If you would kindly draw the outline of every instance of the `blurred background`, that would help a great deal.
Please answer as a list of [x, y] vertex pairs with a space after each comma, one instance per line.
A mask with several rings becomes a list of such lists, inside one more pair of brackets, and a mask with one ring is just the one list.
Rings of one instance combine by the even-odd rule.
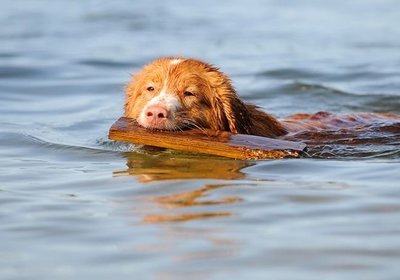
[[231, 77], [240, 96], [277, 116], [316, 111], [352, 112], [356, 111], [400, 113], [400, 2], [395, 0], [316, 1], [240, 0], [226, 1], [162, 1], [126, 0], [106, 1], [0, 0], [0, 194], [1, 212], [0, 273], [3, 279], [115, 279], [131, 277], [143, 279], [229, 279], [242, 276], [252, 279], [397, 279], [400, 252], [399, 159], [399, 143], [364, 148], [376, 151], [361, 158], [353, 156], [347, 159], [308, 159], [250, 162], [178, 153], [169, 151], [162, 154], [141, 152], [131, 145], [109, 141], [107, 135], [109, 127], [123, 112], [123, 90], [131, 75], [150, 60], [163, 56], [184, 56], [197, 58], [214, 64]]

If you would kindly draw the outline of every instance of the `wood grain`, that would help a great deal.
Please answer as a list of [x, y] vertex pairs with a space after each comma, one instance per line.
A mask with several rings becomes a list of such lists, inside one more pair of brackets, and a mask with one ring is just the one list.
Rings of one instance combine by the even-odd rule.
[[209, 154], [244, 160], [257, 159], [274, 159], [299, 157], [306, 147], [306, 144], [294, 142], [251, 135], [237, 134], [233, 134], [228, 132], [196, 129], [180, 131], [163, 131], [146, 129], [138, 125], [136, 120], [122, 117], [111, 126], [109, 133], [109, 138], [113, 140], [130, 142], [130, 143], [146, 145], [172, 149], [192, 152]]

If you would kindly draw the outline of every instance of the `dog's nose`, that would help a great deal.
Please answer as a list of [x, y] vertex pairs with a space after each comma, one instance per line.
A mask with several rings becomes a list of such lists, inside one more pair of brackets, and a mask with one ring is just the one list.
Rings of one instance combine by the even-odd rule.
[[154, 106], [150, 106], [146, 109], [145, 114], [146, 118], [150, 119], [148, 120], [159, 121], [166, 120], [168, 117], [168, 113], [167, 109], [161, 106], [157, 105], [152, 105]]

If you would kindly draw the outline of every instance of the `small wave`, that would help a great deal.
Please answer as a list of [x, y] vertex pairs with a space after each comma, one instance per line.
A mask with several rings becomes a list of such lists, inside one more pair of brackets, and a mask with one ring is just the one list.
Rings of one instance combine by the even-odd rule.
[[130, 68], [137, 67], [140, 65], [136, 65], [133, 63], [129, 63], [121, 61], [110, 60], [100, 59], [85, 59], [77, 62], [78, 64], [90, 66], [108, 68]]
[[307, 92], [311, 94], [326, 94], [338, 96], [352, 96], [352, 97], [356, 94], [349, 92], [348, 92], [331, 87], [326, 86], [321, 84], [317, 84], [298, 82], [294, 82], [286, 85], [284, 87], [288, 93], [294, 93], [298, 94], [300, 92]]
[[[387, 94], [365, 93], [358, 93], [347, 91], [324, 85], [300, 82], [294, 82], [276, 87], [272, 92], [270, 89], [268, 94], [273, 98], [277, 99], [276, 103], [278, 107], [286, 106], [290, 106], [293, 113], [304, 112], [324, 111], [341, 112], [377, 112], [400, 113], [400, 100], [398, 95]], [[259, 91], [253, 94], [265, 99], [265, 92]]]
[[367, 81], [380, 79], [390, 77], [397, 77], [399, 73], [392, 71], [375, 71], [367, 66], [369, 65], [359, 65], [355, 67], [351, 66], [347, 67], [349, 68], [344, 67], [343, 69], [337, 70], [331, 70], [330, 72], [326, 72], [326, 69], [316, 71], [314, 70], [294, 68], [280, 68], [263, 71], [256, 73], [255, 75], [262, 78], [268, 78], [280, 80], [286, 80], [299, 81], [304, 80], [324, 82], [340, 82], [347, 81], [345, 82], [363, 81]]
[[381, 49], [394, 49], [398, 50], [400, 48], [400, 44], [396, 42], [392, 42], [359, 42], [354, 44], [354, 45], [356, 48], [365, 49], [377, 49], [381, 51], [383, 50]]
[[105, 146], [107, 145], [99, 146], [100, 147], [92, 146], [77, 145], [58, 143], [42, 139], [32, 135], [26, 134], [23, 135], [30, 141], [38, 144], [44, 147], [55, 150], [59, 150], [82, 151], [87, 151], [99, 153], [103, 153], [127, 151], [126, 149], [122, 149], [119, 144], [111, 145]]
[[301, 95], [303, 98], [309, 96], [321, 95], [325, 95], [341, 97], [349, 97], [354, 98], [354, 96], [359, 96], [359, 94], [348, 92], [324, 85], [314, 83], [294, 82], [287, 83], [278, 85], [272, 89], [270, 88], [264, 88], [255, 90], [251, 92], [251, 97], [260, 97], [265, 98], [267, 94], [273, 96], [275, 95], [281, 98], [283, 95], [292, 97], [293, 96], [297, 97]]
[[400, 156], [400, 122], [393, 121], [392, 123], [374, 123], [373, 125], [356, 127], [352, 129], [344, 129], [324, 131], [314, 131], [300, 132], [289, 136], [285, 138], [286, 140], [299, 141], [307, 144], [307, 151], [306, 156], [313, 158], [333, 158], [337, 159], [344, 158], [394, 158]]
[[[285, 138], [287, 140], [306, 143], [308, 147], [305, 157], [309, 158], [354, 159], [383, 158], [400, 158], [400, 123], [395, 123], [391, 125], [378, 125], [370, 128], [371, 131], [365, 133], [351, 134], [347, 131], [304, 132], [292, 135]], [[86, 145], [78, 143], [63, 143], [46, 139], [30, 133], [18, 132], [4, 132], [0, 134], [0, 140], [6, 148], [22, 147], [28, 151], [33, 149], [38, 150], [44, 149], [44, 153], [49, 150], [56, 151], [81, 153], [82, 154], [112, 154], [131, 153], [158, 154], [161, 150], [155, 150], [143, 149], [141, 145], [136, 145], [125, 142], [109, 140], [107, 137], [100, 137]]]
[[359, 160], [372, 159], [400, 159], [400, 153], [399, 148], [395, 149], [390, 149], [388, 150], [382, 147], [378, 148], [377, 146], [373, 147], [362, 146], [364, 147], [356, 146], [334, 145], [325, 145], [323, 146], [315, 146], [310, 149], [305, 153], [305, 157], [311, 158], [326, 159], [350, 159], [354, 160], [359, 159]]
[[379, 96], [375, 95], [371, 95], [367, 98], [363, 98], [360, 103], [363, 108], [364, 111], [381, 112], [388, 112], [393, 113], [400, 114], [400, 100], [399, 96], [391, 95], [381, 95]]
[[13, 52], [7, 52], [3, 51], [2, 53], [0, 50], [0, 58], [13, 58], [18, 56], [18, 54]]
[[322, 76], [321, 75], [321, 74], [316, 72], [302, 69], [290, 68], [282, 68], [278, 69], [274, 69], [261, 72], [255, 75], [263, 77], [269, 77], [281, 79], [295, 79], [293, 80], [301, 79], [314, 78]]
[[[31, 134], [23, 133], [5, 133], [2, 140], [7, 142], [11, 145], [18, 145], [26, 147], [30, 145], [38, 145], [47, 149], [62, 151], [74, 151], [94, 153], [116, 153], [137, 151], [139, 147], [135, 145], [124, 142], [120, 142], [106, 139], [102, 138], [97, 139], [93, 145], [79, 145], [68, 143], [60, 143], [48, 140], [35, 136]], [[18, 139], [17, 143], [14, 139]]]
[[251, 97], [259, 99], [259, 104], [271, 111], [271, 113], [279, 112], [280, 116], [297, 113], [312, 113], [318, 111], [324, 111], [341, 112], [345, 111], [352, 112], [355, 108], [347, 109], [351, 106], [355, 106], [362, 104], [359, 95], [354, 95], [353, 93], [340, 90], [320, 84], [315, 84], [300, 82], [293, 82], [289, 83], [283, 84], [277, 86], [272, 89], [264, 89], [251, 92]]
[[126, 142], [116, 141], [103, 138], [100, 138], [96, 140], [96, 144], [101, 147], [105, 150], [117, 152], [129, 152], [136, 151], [138, 150], [140, 146], [138, 145], [131, 144]]
[[2, 79], [7, 78], [19, 78], [34, 77], [43, 75], [43, 71], [40, 69], [34, 67], [20, 66], [1, 66], [0, 69], [0, 76]]

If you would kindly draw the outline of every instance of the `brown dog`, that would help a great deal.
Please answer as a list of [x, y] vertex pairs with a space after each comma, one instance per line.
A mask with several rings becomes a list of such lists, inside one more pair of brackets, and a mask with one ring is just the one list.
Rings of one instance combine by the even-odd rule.
[[135, 75], [126, 88], [125, 117], [134, 118], [144, 127], [152, 129], [171, 130], [179, 130], [192, 127], [226, 131], [270, 137], [276, 137], [303, 131], [327, 131], [359, 129], [361, 127], [378, 122], [400, 122], [400, 116], [392, 114], [370, 113], [336, 114], [321, 112], [314, 114], [296, 114], [282, 120], [278, 120], [269, 114], [261, 111], [254, 105], [246, 104], [240, 100], [233, 87], [230, 79], [215, 67], [211, 65], [198, 60], [182, 58], [161, 58], [150, 63]]

